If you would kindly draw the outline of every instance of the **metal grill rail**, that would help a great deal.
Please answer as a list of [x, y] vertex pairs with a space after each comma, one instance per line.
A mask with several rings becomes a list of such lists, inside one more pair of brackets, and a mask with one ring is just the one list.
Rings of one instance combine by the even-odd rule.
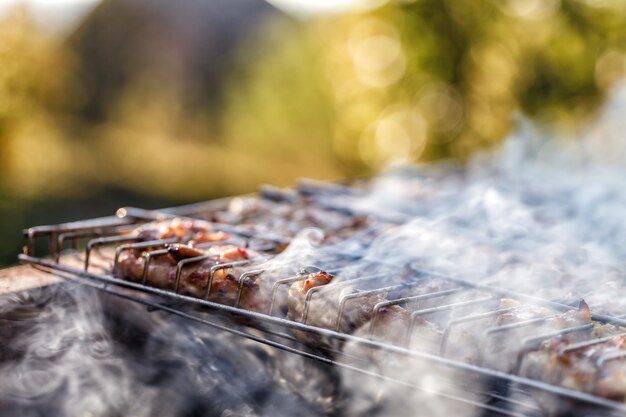
[[[423, 390], [427, 388], [388, 374], [372, 372], [346, 353], [327, 346], [315, 352], [284, 330], [304, 332], [344, 343], [350, 342], [369, 350], [385, 352], [418, 361], [427, 361], [443, 368], [461, 372], [469, 378], [477, 377], [490, 381], [499, 381], [498, 389], [480, 392], [481, 399], [443, 392], [432, 392], [441, 397], [475, 406], [490, 414], [535, 416], [546, 411], [536, 406], [528, 393], [537, 392], [587, 407], [589, 413], [626, 412], [626, 407], [618, 402], [517, 375], [527, 355], [540, 349], [544, 341], [576, 334], [587, 335], [593, 328], [593, 323], [578, 324], [556, 330], [549, 329], [523, 339], [513, 360], [514, 366], [504, 372], [487, 367], [489, 342], [495, 335], [535, 326], [539, 329], [560, 314], [578, 307], [497, 288], [483, 286], [422, 269], [417, 265], [389, 265], [377, 260], [360, 259], [361, 266], [370, 265], [383, 269], [381, 273], [360, 274], [355, 278], [310, 289], [305, 296], [303, 322], [288, 320], [276, 309], [278, 297], [293, 283], [304, 279], [302, 274], [288, 274], [274, 280], [266, 314], [239, 308], [245, 281], [251, 277], [274, 272], [258, 268], [253, 260], [220, 263], [211, 267], [202, 298], [181, 294], [181, 278], [183, 270], [207, 259], [209, 255], [183, 259], [177, 263], [174, 287], [170, 289], [157, 288], [149, 284], [150, 260], [166, 253], [168, 244], [175, 243], [177, 239], [142, 241], [130, 232], [139, 224], [179, 216], [196, 216], [225, 209], [229, 200], [219, 200], [206, 203], [154, 211], [131, 208], [120, 209], [115, 216], [51, 226], [34, 227], [25, 231], [26, 245], [20, 260], [118, 296], [194, 320], [293, 353], [407, 386]], [[376, 323], [382, 311], [391, 306], [412, 306], [403, 346], [375, 340]], [[366, 337], [340, 332], [347, 306], [369, 296], [389, 293], [389, 298], [375, 304]], [[449, 358], [451, 337], [459, 327], [479, 325], [488, 322], [476, 353], [474, 365]], [[308, 323], [310, 306], [322, 293], [335, 292], [348, 286], [361, 290], [339, 297], [332, 328], [322, 328]], [[421, 318], [445, 315], [447, 319], [437, 350], [433, 352], [416, 350], [410, 344]], [[211, 290], [215, 274], [220, 270], [241, 268], [234, 307], [211, 301]], [[210, 310], [248, 319], [241, 329], [225, 327], [201, 316], [145, 296], [158, 296], [165, 300], [205, 307]], [[122, 252], [134, 249], [147, 249], [141, 283], [133, 282], [115, 277]], [[255, 241], [264, 251], [278, 250], [288, 239], [270, 234], [253, 232], [235, 225], [212, 223], [213, 227], [250, 242]], [[343, 274], [357, 258], [353, 253], [324, 253], [316, 264], [332, 274]], [[504, 325], [490, 325], [496, 317], [524, 308], [546, 308], [547, 315]], [[62, 253], [68, 243], [76, 256], [82, 243], [85, 249], [82, 256], [83, 270], [64, 264]], [[391, 269], [410, 276], [380, 286], [372, 285]], [[626, 327], [625, 319], [593, 314], [592, 321]], [[49, 257], [35, 256], [35, 241], [40, 238], [48, 239]], [[583, 340], [568, 347], [569, 351], [607, 342], [610, 338], [585, 340], [583, 335]], [[596, 363], [598, 371], [606, 362], [626, 358], [626, 351], [601, 356]], [[519, 307], [500, 308], [498, 303], [503, 296], [524, 302]], [[307, 183], [301, 193], [310, 197], [322, 185]], [[321, 209], [338, 211], [351, 215], [356, 214], [342, 207], [320, 204]], [[516, 389], [525, 394], [527, 401], [522, 401], [510, 395]], [[342, 185], [325, 191], [332, 193], [344, 192]], [[262, 330], [267, 338], [250, 331], [250, 327]], [[271, 192], [272, 201], [280, 200], [280, 193]], [[453, 316], [458, 311], [468, 312], [462, 317]], [[432, 283], [437, 283], [427, 291], [419, 292]]]

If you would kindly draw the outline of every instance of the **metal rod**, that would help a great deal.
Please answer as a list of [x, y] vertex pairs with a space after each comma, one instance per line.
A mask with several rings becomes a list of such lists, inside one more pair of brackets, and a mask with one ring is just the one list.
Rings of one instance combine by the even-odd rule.
[[51, 231], [49, 235], [48, 246], [49, 244], [49, 251], [50, 255], [54, 258], [56, 258], [57, 254], [57, 247], [56, 245], [58, 232], [54, 231]]
[[521, 307], [519, 306], [514, 307], [504, 308], [486, 312], [473, 314], [463, 317], [454, 319], [449, 322], [445, 328], [442, 337], [440, 349], [440, 355], [446, 357], [445, 353], [447, 349], [447, 345], [449, 337], [453, 327], [459, 324], [486, 319], [515, 310]]
[[113, 270], [114, 275], [118, 273], [119, 262], [119, 258], [121, 254], [125, 251], [133, 250], [138, 249], [144, 249], [153, 247], [164, 246], [172, 243], [176, 243], [180, 240], [175, 237], [174, 238], [162, 239], [145, 241], [137, 242], [138, 243], [123, 244], [117, 247], [115, 251]]
[[[529, 301], [538, 305], [543, 305], [561, 311], [569, 311], [578, 307], [570, 305], [552, 301], [531, 295], [497, 287], [491, 285], [481, 284], [474, 282], [470, 282], [464, 279], [443, 274], [417, 266], [413, 263], [408, 265], [413, 271], [427, 275], [470, 286], [477, 289], [493, 293], [505, 297]], [[591, 313], [592, 320], [626, 327], [626, 319], [595, 313]]]
[[226, 240], [219, 241], [215, 241], [196, 243], [192, 246], [196, 249], [208, 249], [215, 246], [235, 245], [238, 243], [230, 239], [226, 239]]
[[117, 210], [116, 216], [121, 219], [126, 218], [130, 218], [147, 221], [161, 221], [175, 218], [176, 216], [174, 214], [168, 213], [158, 210], [147, 210], [135, 207], [122, 207]]
[[[275, 281], [272, 287], [271, 297], [270, 304], [268, 311], [268, 315], [272, 315], [273, 311], [278, 290], [280, 286], [289, 284], [307, 279], [310, 274], [308, 273], [300, 273], [295, 275]], [[330, 269], [327, 271], [329, 274], [334, 275], [340, 272], [346, 268], [339, 268], [337, 269]], [[305, 266], [302, 270], [312, 267], [322, 271], [322, 269], [314, 266]]]
[[[200, 256], [183, 259], [177, 263], [176, 270], [175, 283], [174, 292], [177, 293], [179, 292], [181, 278], [182, 270], [186, 265], [206, 260], [211, 258], [211, 255], [202, 255]], [[207, 283], [208, 285], [208, 280]]]
[[258, 276], [267, 271], [261, 269], [259, 270], [248, 271], [240, 275], [238, 279], [238, 287], [237, 296], [235, 304], [235, 307], [239, 307], [242, 296], [243, 289], [244, 285], [247, 281], [249, 279], [254, 276]]
[[307, 279], [307, 275], [297, 275], [295, 276], [277, 280], [273, 285], [272, 290], [269, 310], [268, 311], [268, 315], [272, 315], [275, 303], [277, 293], [280, 286]]
[[305, 297], [303, 317], [302, 322], [306, 324], [307, 322], [310, 305], [311, 300], [314, 294], [324, 291], [331, 291], [336, 289], [339, 287], [343, 287], [348, 286], [353, 284], [376, 279], [386, 276], [386, 274], [376, 274], [374, 275], [366, 276], [345, 281], [341, 281], [311, 288], [307, 292]]
[[613, 361], [620, 360], [626, 358], [626, 350], [622, 350], [620, 351], [614, 352], [603, 355], [595, 361], [595, 372], [594, 377], [592, 381], [592, 387], [591, 392], [595, 392], [597, 389], [597, 385], [599, 381], [602, 377], [604, 368], [606, 364]]
[[584, 325], [572, 327], [551, 332], [544, 333], [540, 335], [526, 338], [521, 341], [521, 348], [517, 355], [515, 366], [512, 371], [516, 374], [520, 372], [522, 364], [528, 354], [539, 349], [542, 343], [550, 339], [564, 336], [573, 333], [582, 332], [588, 330], [592, 330], [594, 326], [594, 323], [589, 323]]
[[[34, 241], [37, 237], [44, 236], [52, 237], [62, 233], [73, 232], [83, 230], [91, 230], [128, 225], [133, 222], [129, 219], [124, 220], [113, 216], [104, 217], [91, 219], [54, 225], [35, 226], [23, 231], [27, 241], [25, 250], [27, 255], [34, 256]], [[51, 250], [50, 255], [55, 255], [56, 251], [54, 247], [54, 243], [52, 243], [50, 248]]]
[[155, 250], [147, 252], [144, 257], [144, 266], [142, 274], [142, 285], [146, 285], [148, 278], [148, 273], [150, 264], [153, 258], [160, 256], [166, 255], [169, 253], [168, 249], [161, 249], [159, 250]]
[[270, 201], [280, 203], [293, 204], [298, 201], [299, 197], [296, 192], [290, 189], [286, 189], [280, 188], [270, 185], [265, 184], [260, 187], [259, 192], [260, 197]]
[[626, 336], [626, 332], [618, 333], [613, 335], [591, 340], [581, 342], [572, 344], [563, 348], [559, 350], [558, 355], [561, 358], [565, 355], [572, 352], [590, 347], [595, 345], [604, 343], [616, 337]]
[[[156, 221], [160, 221], [172, 219], [176, 217], [186, 218], [195, 221], [199, 221], [196, 219], [174, 214], [165, 210], [147, 210], [134, 207], [124, 207], [117, 210], [119, 218], [126, 218]], [[253, 231], [240, 227], [228, 224], [216, 222], [202, 221], [213, 228], [217, 231], [221, 231], [249, 238], [253, 237], [282, 244], [290, 242], [289, 240], [281, 236], [263, 232]]]
[[369, 333], [370, 337], [373, 335], [379, 312], [382, 308], [405, 303], [408, 302], [412, 302], [434, 298], [454, 294], [464, 289], [462, 288], [453, 288], [450, 289], [439, 291], [412, 296], [404, 297], [392, 300], [381, 302], [375, 305], [373, 312], [372, 318], [370, 322], [370, 326]]
[[513, 323], [488, 328], [483, 332], [483, 336], [479, 344], [477, 362], [480, 366], [483, 364], [485, 352], [489, 339], [495, 334], [504, 332], [528, 326], [544, 324], [551, 319], [559, 316], [554, 314], [553, 316], [533, 318]]
[[349, 301], [359, 298], [367, 297], [373, 295], [384, 294], [392, 290], [404, 287], [405, 286], [401, 285], [397, 285], [386, 287], [370, 290], [357, 292], [352, 294], [348, 294], [341, 297], [337, 314], [334, 327], [336, 331], [340, 331], [340, 328], [346, 303]]
[[626, 358], [626, 350], [622, 350], [620, 351], [614, 352], [601, 356], [596, 362], [596, 366], [598, 369], [598, 371], [609, 362], [612, 361]]
[[303, 178], [298, 181], [297, 188], [300, 193], [309, 195], [323, 193], [338, 195], [349, 195], [353, 196], [360, 195], [365, 195], [365, 190], [359, 190], [352, 187], [336, 183], [316, 180], [315, 179]]
[[[57, 244], [58, 250], [55, 258], [56, 262], [59, 262], [61, 254], [65, 241], [70, 240], [73, 242], [77, 242], [77, 239], [81, 238], [92, 237], [97, 237], [106, 236], [105, 232], [83, 231], [79, 231], [77, 232], [68, 232], [60, 233], [57, 238]], [[117, 232], [112, 234], [118, 234]]]
[[478, 303], [479, 304], [490, 300], [494, 300], [492, 296], [486, 296], [481, 298], [470, 300], [457, 302], [452, 304], [445, 305], [419, 310], [412, 312], [408, 329], [407, 333], [406, 342], [407, 346], [409, 346], [412, 338], [415, 325], [417, 319], [421, 316], [454, 309], [458, 307], [463, 307], [469, 305]]
[[78, 250], [78, 239], [92, 237], [96, 238], [100, 237], [117, 236], [127, 233], [134, 229], [127, 227], [131, 225], [125, 225], [123, 226], [105, 227], [93, 229], [82, 230], [59, 233], [57, 239], [57, 248], [60, 248], [57, 252], [57, 262], [59, 260], [65, 241], [70, 239], [73, 243], [73, 249]]
[[122, 236], [102, 237], [94, 239], [88, 240], [85, 250], [84, 270], [88, 272], [91, 257], [91, 253], [94, 248], [105, 245], [126, 242], [130, 242], [137, 241], [139, 238], [136, 235], [132, 236]]
[[205, 293], [204, 300], [209, 300], [210, 295], [213, 282], [214, 278], [216, 272], [224, 269], [231, 268], [238, 266], [242, 266], [250, 263], [249, 259], [244, 261], [238, 261], [219, 264], [211, 267], [209, 271], [209, 276], [207, 284], [207, 288]]

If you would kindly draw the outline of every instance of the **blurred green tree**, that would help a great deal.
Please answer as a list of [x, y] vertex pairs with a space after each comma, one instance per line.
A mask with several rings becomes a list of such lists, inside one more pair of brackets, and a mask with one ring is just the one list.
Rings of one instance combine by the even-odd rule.
[[[234, 94], [233, 124], [244, 123], [255, 128], [256, 142], [272, 143], [275, 130], [282, 129], [282, 136], [302, 137], [300, 128], [284, 131], [295, 118], [292, 97], [318, 119], [316, 123], [311, 120], [304, 126], [319, 125], [333, 132], [333, 148], [349, 168], [348, 173], [366, 169], [375, 169], [394, 161], [430, 160], [449, 157], [465, 158], [475, 151], [500, 141], [512, 128], [512, 112], [521, 111], [553, 126], [565, 127], [592, 115], [606, 92], [624, 75], [626, 59], [626, 3], [620, 1], [540, 0], [417, 0], [413, 1], [391, 1], [372, 12], [313, 18], [304, 28], [299, 27], [296, 34], [268, 37], [263, 59], [248, 59], [242, 67], [251, 68], [250, 82], [238, 85], [239, 89], [253, 94]], [[296, 84], [323, 92], [304, 103]], [[269, 113], [243, 110], [271, 108], [274, 119], [268, 122]], [[298, 39], [300, 48], [287, 47]], [[319, 74], [324, 75], [325, 81], [320, 83]], [[275, 76], [266, 75], [269, 67]], [[302, 70], [303, 65], [315, 70]]]

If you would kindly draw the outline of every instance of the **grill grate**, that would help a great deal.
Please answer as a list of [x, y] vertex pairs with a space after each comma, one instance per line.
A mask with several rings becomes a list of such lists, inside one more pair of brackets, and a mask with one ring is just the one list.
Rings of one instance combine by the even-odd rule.
[[[250, 278], [279, 272], [260, 267], [252, 260], [221, 263], [211, 267], [202, 298], [182, 293], [181, 278], [184, 269], [209, 258], [203, 255], [178, 261], [173, 288], [156, 288], [149, 281], [150, 264], [155, 257], [166, 254], [168, 244], [185, 242], [177, 238], [145, 241], [131, 232], [136, 226], [153, 221], [181, 217], [211, 219], [213, 213], [226, 210], [230, 198], [155, 211], [126, 207], [113, 216], [58, 225], [33, 227], [25, 231], [26, 244], [20, 261], [99, 289], [108, 293], [174, 314], [290, 352], [355, 372], [377, 377], [407, 387], [421, 390], [447, 400], [463, 403], [482, 410], [488, 415], [536, 416], [554, 412], [543, 398], [548, 396], [581, 415], [626, 412], [626, 408], [619, 402], [519, 375], [527, 356], [539, 350], [545, 341], [577, 334], [583, 335], [582, 341], [564, 348], [562, 354], [597, 344], [606, 343], [610, 338], [592, 338], [593, 322], [607, 323], [626, 328], [626, 320], [592, 313], [592, 323], [567, 325], [557, 330], [541, 331], [541, 327], [565, 312], [577, 311], [578, 306], [539, 298], [492, 286], [485, 286], [423, 269], [417, 264], [398, 265], [381, 260], [362, 259], [356, 252], [346, 249], [320, 250], [314, 266], [298, 265], [296, 269], [317, 268], [336, 274], [351, 273], [354, 278], [313, 288], [307, 291], [301, 321], [289, 320], [277, 306], [290, 284], [304, 279], [302, 274], [286, 273], [274, 281], [266, 312], [256, 312], [240, 308], [244, 284]], [[355, 233], [371, 233], [390, 224], [406, 222], [406, 216], [392, 214], [385, 216], [336, 204], [323, 197], [330, 195], [356, 195], [360, 190], [341, 185], [312, 182], [304, 182], [297, 191], [264, 188], [260, 198], [289, 205], [301, 200], [322, 210], [374, 219], [366, 230]], [[373, 371], [367, 364], [368, 354], [379, 352], [423, 363], [463, 377], [449, 382], [450, 390], [423, 386], [391, 371]], [[235, 224], [212, 221], [211, 225], [260, 252], [273, 254], [289, 243], [289, 238]], [[375, 332], [381, 314], [390, 306], [411, 306], [411, 312], [405, 335], [393, 343], [377, 340]], [[388, 294], [388, 299], [375, 304], [367, 334], [356, 335], [342, 332], [348, 306], [375, 294]], [[210, 300], [213, 278], [217, 272], [226, 269], [239, 272], [237, 292], [233, 306], [220, 304]], [[453, 356], [455, 338], [465, 326], [479, 326], [482, 335], [469, 364]], [[326, 293], [340, 294], [331, 326], [321, 327], [311, 323], [311, 305]], [[118, 278], [120, 258], [126, 251], [146, 250], [140, 283]], [[503, 335], [514, 335], [521, 329], [530, 329], [529, 335], [518, 342], [511, 364], [503, 370], [494, 365], [499, 354], [493, 351]], [[439, 344], [433, 350], [411, 345], [419, 333], [422, 319], [445, 321]], [[501, 315], [539, 307], [546, 311], [545, 315], [505, 324], [494, 324], [493, 320]], [[202, 312], [207, 310], [239, 318], [237, 326], [225, 326]], [[299, 331], [332, 342], [314, 348], [293, 335]], [[601, 356], [595, 363], [598, 370], [607, 362], [623, 359], [626, 354], [620, 352]], [[356, 354], [344, 351], [339, 345], [347, 343], [363, 348]], [[503, 308], [499, 303], [503, 297], [520, 301], [519, 305]], [[35, 252], [39, 240], [48, 241], [48, 250], [42, 255]], [[396, 274], [400, 278], [379, 284], [380, 277]], [[466, 389], [476, 378], [481, 381], [479, 390]], [[354, 287], [361, 291], [340, 295], [345, 287]], [[358, 260], [360, 269], [350, 269]], [[465, 389], [455, 387], [459, 380]], [[374, 271], [365, 274], [362, 269]]]

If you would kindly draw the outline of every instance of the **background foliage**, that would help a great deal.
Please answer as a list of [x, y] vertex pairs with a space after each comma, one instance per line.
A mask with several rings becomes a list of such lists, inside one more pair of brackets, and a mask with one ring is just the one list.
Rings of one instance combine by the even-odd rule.
[[520, 111], [541, 121], [550, 129], [572, 129], [589, 117], [626, 69], [626, 2], [614, 0], [442, 0], [391, 1], [373, 10], [296, 18], [284, 15], [267, 4], [250, 0], [203, 2], [184, 0], [174, 6], [166, 0], [104, 0], [71, 32], [53, 32], [39, 26], [25, 7], [17, 7], [0, 20], [0, 264], [12, 263], [20, 244], [20, 230], [28, 225], [110, 214], [118, 205], [162, 206], [254, 190], [261, 182], [286, 185], [303, 176], [325, 179], [370, 174], [391, 163], [439, 160], [447, 157], [464, 160], [478, 150], [500, 142], [514, 127], [512, 114]]

